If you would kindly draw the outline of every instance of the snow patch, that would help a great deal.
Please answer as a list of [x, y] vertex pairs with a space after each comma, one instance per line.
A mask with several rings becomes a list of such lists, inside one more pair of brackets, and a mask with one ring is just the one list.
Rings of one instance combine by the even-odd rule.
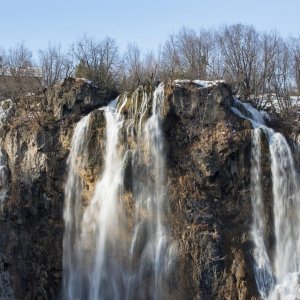
[[[288, 101], [288, 105], [292, 108], [299, 108], [300, 106], [300, 96], [290, 96], [289, 99], [285, 99], [281, 97], [280, 97], [274, 93], [270, 93], [272, 94], [265, 94], [256, 96], [252, 95], [251, 94], [250, 99], [253, 101], [258, 100], [262, 107], [266, 108], [267, 109], [271, 109], [275, 111], [276, 113], [280, 113], [283, 108], [285, 108], [281, 106]], [[237, 98], [241, 98], [238, 96], [237, 94]]]
[[95, 86], [94, 82], [93, 81], [86, 78], [76, 78], [77, 81], [81, 81], [89, 85], [94, 86]]
[[198, 80], [200, 79], [195, 80], [181, 79], [183, 80], [175, 79], [174, 82], [175, 86], [179, 87], [183, 85], [184, 84], [194, 83], [194, 84], [198, 85], [200, 89], [203, 88], [207, 88], [219, 85], [225, 83], [225, 81], [223, 80], [216, 80], [212, 81]]

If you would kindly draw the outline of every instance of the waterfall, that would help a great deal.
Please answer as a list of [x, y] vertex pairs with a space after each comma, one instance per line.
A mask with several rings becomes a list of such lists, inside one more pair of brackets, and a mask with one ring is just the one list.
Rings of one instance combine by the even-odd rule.
[[268, 255], [266, 249], [264, 238], [264, 230], [265, 226], [264, 219], [264, 205], [262, 196], [261, 175], [261, 131], [259, 128], [255, 128], [252, 132], [252, 140], [251, 163], [251, 186], [250, 184], [251, 199], [253, 210], [252, 237], [256, 247], [253, 254], [255, 259], [255, 263], [254, 267], [256, 283], [261, 295], [265, 298], [273, 285], [272, 270]]
[[[236, 100], [235, 106], [232, 110], [241, 117], [249, 119], [255, 129], [252, 134], [251, 187], [251, 196], [253, 208], [253, 223], [252, 227], [253, 239], [256, 247], [254, 251], [255, 267], [254, 265], [257, 285], [263, 299], [278, 300], [278, 299], [287, 300], [294, 300], [300, 297], [300, 227], [300, 194], [299, 178], [296, 171], [291, 150], [286, 140], [282, 134], [276, 133], [264, 124], [262, 114], [253, 108], [249, 109], [249, 104], [247, 105]], [[273, 265], [270, 264], [271, 259], [266, 249], [263, 236], [265, 219], [261, 189], [261, 180], [260, 159], [261, 153], [258, 135], [262, 129], [269, 143], [269, 150], [271, 158], [272, 185], [273, 199], [273, 213], [275, 238], [276, 238], [274, 257], [272, 259]]]
[[[166, 220], [168, 212], [163, 134], [161, 128], [161, 117], [164, 101], [164, 87], [162, 83], [154, 92], [152, 97], [141, 87], [130, 96], [125, 94], [103, 109], [106, 122], [106, 130], [104, 159], [104, 166], [96, 184], [93, 196], [85, 206], [82, 202], [82, 180], [78, 173], [86, 165], [88, 158], [86, 139], [89, 116], [83, 118], [77, 125], [74, 132], [68, 163], [69, 170], [65, 190], [65, 205], [64, 216], [66, 229], [64, 235], [64, 294], [66, 299], [163, 299], [167, 297], [169, 281], [168, 280], [176, 254], [176, 246], [170, 238]], [[129, 206], [132, 211], [129, 216], [124, 206]]]
[[[138, 272], [134, 272], [129, 283], [128, 295], [128, 299], [132, 299], [133, 295], [134, 287], [144, 285], [144, 290], [140, 288], [139, 299], [145, 298], [147, 293], [152, 295], [153, 299], [163, 299], [167, 288], [165, 285], [170, 272], [170, 268], [176, 251], [176, 246], [170, 243], [165, 217], [167, 216], [166, 193], [165, 162], [163, 136], [161, 129], [161, 111], [163, 107], [164, 95], [164, 86], [161, 84], [155, 91], [153, 97], [151, 117], [146, 121], [142, 134], [139, 134], [137, 142], [139, 146], [133, 154], [133, 165], [132, 163], [134, 177], [133, 186], [135, 202], [135, 222], [136, 226], [130, 248], [130, 253], [131, 259], [138, 258], [136, 265]], [[146, 160], [147, 168], [142, 166]], [[141, 119], [145, 114], [145, 112], [141, 112]], [[145, 107], [142, 102], [141, 109]], [[145, 242], [145, 236], [148, 238]], [[142, 171], [143, 177], [140, 176]], [[143, 244], [145, 245], [140, 249]]]
[[274, 262], [275, 274], [277, 282], [275, 289], [270, 295], [270, 299], [299, 299], [300, 295], [300, 286], [299, 284], [300, 276], [300, 216], [299, 179], [296, 173], [292, 154], [289, 146], [282, 134], [276, 133], [271, 138], [271, 142], [272, 147], [270, 147], [272, 176], [273, 184], [274, 208], [274, 223], [276, 239], [275, 258]]
[[7, 164], [7, 160], [6, 156], [0, 146], [0, 210], [2, 210], [3, 203], [6, 197], [8, 188], [8, 169], [6, 165]]
[[124, 276], [122, 265], [116, 260], [122, 247], [119, 219], [121, 218], [121, 214], [119, 202], [123, 181], [123, 169], [124, 159], [118, 148], [119, 142], [119, 133], [122, 122], [121, 116], [114, 109], [110, 107], [105, 109], [106, 127], [106, 147], [104, 159], [104, 171], [100, 179], [96, 185], [94, 195], [84, 213], [82, 223], [82, 233], [81, 237], [83, 247], [91, 246], [92, 252], [89, 248], [90, 263], [91, 265], [88, 276], [88, 291], [89, 299], [121, 299], [123, 291], [122, 282], [122, 276]]
[[[0, 211], [2, 211], [4, 201], [7, 195], [8, 187], [8, 173], [9, 171], [7, 167], [7, 157], [1, 146], [0, 147]], [[7, 120], [11, 113], [12, 107], [12, 100], [8, 99], [0, 102], [0, 130]], [[3, 108], [5, 107], [6, 109]]]
[[68, 172], [67, 181], [65, 187], [65, 199], [64, 216], [65, 228], [63, 242], [63, 268], [64, 274], [63, 278], [64, 290], [67, 299], [79, 299], [81, 294], [81, 289], [82, 279], [80, 266], [81, 256], [81, 251], [78, 238], [80, 235], [81, 211], [82, 199], [82, 181], [79, 175], [79, 170], [85, 166], [87, 156], [85, 147], [87, 130], [89, 121], [89, 115], [80, 120], [76, 127], [73, 135], [69, 157], [67, 162], [68, 168]]

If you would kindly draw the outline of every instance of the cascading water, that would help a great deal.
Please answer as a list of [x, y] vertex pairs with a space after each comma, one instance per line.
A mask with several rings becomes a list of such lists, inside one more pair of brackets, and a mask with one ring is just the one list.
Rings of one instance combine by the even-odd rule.
[[300, 200], [300, 192], [299, 179], [296, 173], [292, 154], [290, 148], [285, 139], [281, 134], [275, 133], [271, 139], [272, 148], [270, 146], [272, 175], [273, 185], [274, 207], [274, 223], [276, 239], [276, 243], [274, 265], [275, 273], [277, 284], [274, 290], [270, 295], [270, 299], [285, 299], [290, 300], [299, 299], [300, 295], [300, 287], [299, 283], [300, 277]]
[[[167, 215], [166, 194], [165, 164], [163, 139], [163, 135], [161, 131], [161, 111], [163, 106], [164, 94], [164, 86], [160, 85], [154, 92], [152, 106], [152, 115], [145, 123], [143, 131], [138, 134], [138, 148], [133, 154], [133, 165], [132, 163], [134, 178], [133, 187], [135, 202], [135, 228], [131, 246], [130, 254], [132, 259], [138, 257], [135, 268], [137, 268], [139, 272], [134, 272], [130, 281], [128, 293], [128, 299], [132, 299], [134, 290], [134, 285], [138, 286], [144, 283], [144, 290], [140, 289], [139, 297], [142, 299], [147, 296], [143, 293], [152, 294], [152, 299], [163, 299], [167, 288], [165, 285], [170, 271], [169, 269], [172, 265], [172, 260], [175, 256], [176, 246], [170, 243], [168, 236], [167, 226], [164, 219]], [[142, 101], [140, 118], [142, 119], [145, 114], [145, 106]], [[139, 176], [142, 170], [143, 177]], [[145, 236], [148, 238], [145, 242]], [[144, 245], [141, 251], [141, 245]], [[144, 165], [146, 161], [146, 169]]]
[[[88, 116], [79, 122], [74, 132], [68, 164], [69, 168], [68, 177], [65, 190], [66, 200], [64, 217], [66, 226], [64, 238], [64, 296], [68, 299], [165, 299], [168, 292], [168, 278], [176, 252], [176, 246], [170, 240], [166, 223], [167, 213], [165, 167], [163, 136], [161, 129], [161, 115], [164, 98], [164, 86], [160, 85], [154, 92], [152, 102], [152, 112], [150, 112], [151, 99], [144, 89], [139, 89], [130, 97], [126, 95], [104, 109], [104, 113], [106, 121], [106, 139], [103, 171], [96, 185], [94, 195], [85, 208], [82, 202], [82, 180], [77, 174], [79, 169], [83, 168], [87, 158], [85, 137], [88, 124]], [[133, 208], [132, 216], [125, 216], [124, 200], [127, 196]], [[124, 173], [128, 167], [131, 171], [131, 178], [125, 178]], [[127, 112], [123, 115], [125, 108]]]
[[65, 187], [65, 203], [64, 214], [65, 228], [63, 244], [63, 258], [64, 280], [64, 292], [67, 299], [78, 299], [81, 294], [81, 285], [82, 279], [80, 267], [81, 255], [81, 251], [78, 239], [80, 232], [82, 196], [82, 181], [78, 173], [84, 166], [86, 162], [86, 150], [85, 146], [86, 140], [86, 135], [89, 119], [89, 115], [80, 120], [75, 129], [71, 144], [71, 149], [68, 160], [68, 175]]
[[261, 294], [265, 298], [267, 295], [273, 284], [272, 271], [264, 240], [264, 230], [265, 226], [264, 221], [264, 205], [262, 196], [261, 175], [261, 131], [259, 128], [255, 128], [252, 132], [252, 140], [251, 163], [251, 184], [250, 188], [251, 194], [251, 199], [253, 210], [253, 217], [252, 234], [253, 240], [256, 246], [254, 250], [255, 265], [254, 266], [255, 271], [256, 283]]
[[[300, 298], [300, 284], [299, 286], [300, 275], [300, 193], [299, 179], [296, 171], [292, 154], [289, 146], [283, 135], [275, 132], [264, 124], [262, 114], [253, 108], [236, 100], [233, 111], [241, 117], [249, 119], [255, 129], [252, 135], [252, 156], [251, 179], [251, 196], [253, 207], [253, 224], [252, 229], [253, 237], [256, 247], [254, 251], [255, 267], [255, 273], [257, 285], [263, 299], [278, 300], [294, 300]], [[265, 219], [261, 189], [261, 180], [260, 157], [261, 155], [259, 135], [261, 130], [265, 133], [269, 143], [269, 148], [271, 159], [271, 166], [273, 190], [273, 209], [274, 229], [276, 241], [273, 266], [271, 266], [269, 256], [266, 249], [263, 236]]]
[[119, 133], [122, 123], [122, 118], [113, 107], [108, 107], [105, 111], [106, 124], [107, 128], [106, 135], [106, 146], [104, 162], [104, 171], [100, 180], [97, 182], [94, 195], [89, 205], [84, 212], [81, 228], [82, 232], [81, 236], [82, 246], [87, 248], [89, 252], [90, 266], [88, 276], [88, 299], [122, 299], [123, 288], [122, 283], [124, 275], [122, 265], [116, 260], [119, 255], [119, 251], [123, 249], [121, 240], [119, 219], [121, 218], [121, 208], [119, 204], [121, 190], [123, 183], [123, 171], [124, 159], [121, 152], [118, 148], [119, 142]]
[[0, 149], [0, 211], [2, 208], [2, 206], [7, 194], [8, 182], [8, 170], [6, 165], [7, 161], [6, 157], [1, 148]]
[[[8, 176], [7, 159], [6, 155], [0, 145], [0, 211], [2, 210], [3, 204], [4, 201], [7, 195], [8, 185]], [[5, 123], [11, 112], [12, 106], [12, 102], [9, 98], [8, 100], [5, 100], [0, 103], [0, 129]], [[3, 109], [3, 106], [5, 106], [6, 110]]]

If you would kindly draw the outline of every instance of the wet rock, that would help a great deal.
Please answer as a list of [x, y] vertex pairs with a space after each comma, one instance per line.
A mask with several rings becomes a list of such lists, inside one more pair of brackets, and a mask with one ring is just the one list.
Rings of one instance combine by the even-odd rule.
[[[178, 257], [168, 299], [254, 299], [258, 296], [253, 273], [251, 253], [253, 246], [250, 233], [251, 220], [250, 177], [251, 129], [250, 124], [234, 115], [230, 108], [233, 100], [229, 86], [222, 82], [204, 89], [196, 85], [167, 86], [164, 109], [163, 131], [165, 140], [168, 190], [168, 195], [171, 211], [168, 221], [172, 236], [178, 245]], [[102, 94], [99, 89], [83, 79], [68, 79], [40, 96], [51, 117], [51, 123], [44, 127], [21, 122], [19, 117], [1, 130], [2, 147], [7, 155], [7, 167], [9, 171], [8, 195], [0, 215], [0, 298], [13, 291], [15, 299], [60, 299], [62, 284], [62, 256], [64, 185], [67, 172], [67, 159], [74, 128], [81, 116], [91, 112], [88, 128], [87, 153], [88, 160], [85, 168], [76, 172], [84, 179], [84, 202], [91, 198], [97, 180], [103, 170], [103, 153], [105, 137], [105, 125], [104, 111], [96, 109], [108, 103], [115, 95]], [[129, 228], [122, 228], [125, 238], [132, 225], [133, 206], [131, 172], [131, 152], [129, 151], [125, 171], [125, 190], [122, 201]], [[264, 157], [264, 176], [269, 177], [267, 148]], [[269, 248], [272, 249], [272, 233], [268, 231]], [[265, 194], [269, 191], [270, 178], [264, 188]], [[1, 290], [1, 281], [6, 288]]]
[[228, 86], [223, 83], [208, 89], [191, 88], [184, 86], [175, 87], [168, 97], [170, 107], [165, 122], [165, 134], [168, 151], [168, 169], [170, 181], [170, 201], [172, 209], [174, 234], [179, 242], [182, 262], [189, 270], [181, 275], [181, 285], [189, 288], [193, 299], [250, 299], [258, 296], [255, 284], [251, 258], [251, 247], [246, 246], [251, 240], [249, 234], [251, 222], [251, 202], [249, 189], [250, 179], [251, 129], [247, 124], [232, 114], [230, 107], [233, 100]]
[[117, 97], [117, 93], [113, 91], [108, 92], [96, 86], [90, 81], [80, 78], [73, 78], [69, 77], [71, 78], [67, 78], [60, 83], [45, 92], [46, 100], [48, 108], [53, 111], [53, 115], [57, 118], [61, 118], [71, 113], [74, 114], [78, 114], [87, 113], [96, 108], [106, 105], [111, 100]]
[[[3, 208], [0, 212], [0, 253], [5, 259], [5, 270], [0, 272], [0, 298], [5, 300], [9, 292], [7, 286], [11, 287], [15, 299], [58, 299], [61, 292], [62, 278], [62, 251], [63, 225], [64, 186], [67, 167], [66, 163], [74, 128], [81, 115], [108, 102], [108, 98], [100, 97], [97, 88], [82, 80], [67, 79], [61, 85], [54, 87], [45, 94], [39, 95], [41, 101], [45, 101], [48, 107], [49, 114], [53, 113], [50, 126], [42, 126], [33, 120], [24, 122], [23, 116], [28, 112], [16, 111], [1, 130], [1, 145], [7, 159], [7, 167], [9, 174], [7, 197], [3, 203]], [[101, 150], [104, 140], [105, 125], [103, 111], [95, 109], [92, 113], [89, 129], [89, 140], [87, 146], [89, 150], [88, 170], [79, 170], [86, 179], [85, 194], [92, 194], [93, 187], [101, 169], [101, 165], [95, 162], [102, 162]], [[68, 106], [68, 113], [63, 111], [64, 104]]]

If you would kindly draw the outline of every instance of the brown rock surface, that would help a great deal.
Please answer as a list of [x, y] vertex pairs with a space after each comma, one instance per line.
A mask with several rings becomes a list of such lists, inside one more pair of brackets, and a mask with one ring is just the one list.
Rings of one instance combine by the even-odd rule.
[[[178, 267], [174, 278], [177, 282], [173, 289], [179, 290], [181, 299], [256, 299], [258, 295], [255, 285], [251, 254], [253, 245], [249, 231], [251, 224], [250, 176], [251, 132], [249, 124], [233, 114], [230, 109], [232, 98], [230, 89], [224, 82], [214, 86], [200, 89], [194, 85], [168, 86], [165, 105], [163, 127], [165, 138], [167, 158], [168, 196], [171, 208], [170, 220], [172, 235], [177, 241], [179, 248]], [[97, 88], [81, 80], [70, 79], [59, 87], [55, 87], [42, 96], [54, 118], [43, 127], [26, 122], [12, 122], [1, 131], [2, 147], [8, 158], [8, 167], [10, 171], [9, 191], [0, 216], [0, 281], [8, 282], [16, 299], [56, 299], [61, 298], [64, 183], [66, 174], [66, 165], [73, 129], [81, 115], [93, 110], [89, 127], [88, 156], [88, 163], [85, 170], [78, 170], [80, 175], [85, 179], [84, 194], [86, 199], [90, 198], [96, 181], [102, 169], [105, 128], [105, 121], [103, 111], [94, 109], [107, 104], [108, 96], [102, 98], [97, 92]], [[129, 225], [132, 212], [132, 202], [130, 190], [130, 180], [125, 184], [126, 192], [123, 198]], [[268, 176], [268, 152], [265, 152], [265, 176]], [[268, 194], [270, 182], [266, 182], [264, 191]], [[270, 248], [272, 243], [272, 233], [269, 234]]]

